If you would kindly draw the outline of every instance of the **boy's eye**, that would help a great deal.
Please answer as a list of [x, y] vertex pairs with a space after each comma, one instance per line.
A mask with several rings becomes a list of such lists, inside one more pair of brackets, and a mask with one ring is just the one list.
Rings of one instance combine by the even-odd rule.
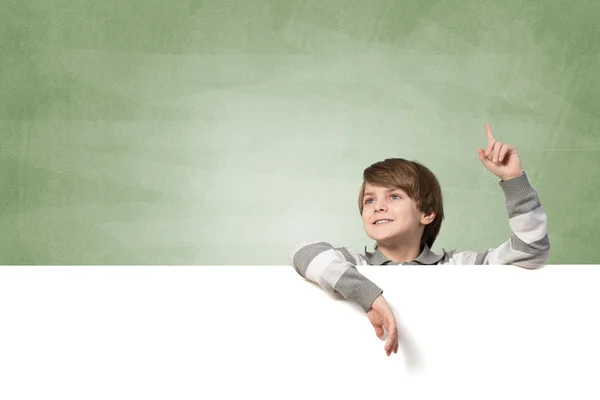
[[392, 199], [397, 198], [395, 199], [400, 199], [401, 197], [400, 195], [396, 194], [392, 194], [391, 197]]
[[370, 204], [371, 201], [372, 203], [373, 199], [369, 199], [371, 198], [365, 200], [365, 204]]

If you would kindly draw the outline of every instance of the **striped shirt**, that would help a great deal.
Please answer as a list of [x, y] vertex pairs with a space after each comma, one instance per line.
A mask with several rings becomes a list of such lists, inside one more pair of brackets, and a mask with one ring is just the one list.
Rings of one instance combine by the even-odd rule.
[[499, 183], [504, 193], [512, 237], [498, 247], [481, 252], [467, 251], [445, 251], [440, 255], [433, 252], [426, 245], [419, 256], [410, 262], [400, 263], [389, 260], [375, 247], [375, 252], [368, 252], [365, 246], [365, 254], [360, 254], [344, 247], [337, 248], [326, 242], [304, 242], [295, 246], [290, 255], [290, 263], [299, 275], [318, 284], [325, 290], [331, 293], [339, 293], [347, 299], [356, 303], [366, 312], [370, 309], [373, 301], [384, 291], [359, 272], [355, 266], [380, 265], [431, 265], [442, 264], [465, 265], [512, 265], [532, 269], [542, 267], [549, 257], [550, 247], [547, 229], [547, 217], [541, 206], [537, 193], [528, 181], [524, 172], [521, 176]]

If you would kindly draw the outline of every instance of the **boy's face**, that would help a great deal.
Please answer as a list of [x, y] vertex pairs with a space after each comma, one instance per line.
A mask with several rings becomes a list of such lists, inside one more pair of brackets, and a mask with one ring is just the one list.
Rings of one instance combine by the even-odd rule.
[[381, 245], [394, 247], [401, 244], [410, 244], [419, 243], [425, 226], [432, 220], [434, 216], [427, 216], [418, 209], [416, 202], [409, 197], [403, 190], [372, 185], [367, 181], [364, 192], [362, 218], [366, 234]]

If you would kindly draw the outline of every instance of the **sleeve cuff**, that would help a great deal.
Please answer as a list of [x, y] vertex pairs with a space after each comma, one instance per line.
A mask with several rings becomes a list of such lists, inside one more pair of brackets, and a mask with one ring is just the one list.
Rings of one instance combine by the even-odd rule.
[[505, 196], [508, 198], [519, 198], [524, 197], [530, 194], [533, 190], [533, 188], [528, 180], [527, 176], [524, 171], [520, 176], [510, 179], [507, 181], [500, 181], [499, 184], [504, 192]]
[[356, 289], [356, 293], [354, 295], [356, 299], [355, 301], [366, 313], [370, 310], [373, 303], [377, 297], [383, 293], [383, 290], [375, 284], [371, 282], [367, 282]]
[[346, 285], [342, 283], [335, 289], [340, 292], [345, 298], [359, 305], [365, 312], [369, 311], [373, 303], [378, 296], [384, 291], [371, 281], [366, 279], [360, 282], [355, 282], [352, 284]]

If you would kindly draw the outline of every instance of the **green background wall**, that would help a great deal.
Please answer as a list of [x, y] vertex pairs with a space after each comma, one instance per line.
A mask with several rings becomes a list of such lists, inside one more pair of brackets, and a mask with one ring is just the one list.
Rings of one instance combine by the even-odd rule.
[[437, 174], [443, 187], [447, 217], [434, 248], [482, 250], [499, 245], [510, 236], [503, 196], [497, 180], [479, 162], [476, 147], [485, 146], [484, 124], [490, 122], [497, 139], [517, 146], [528, 174], [548, 215], [552, 252], [549, 263], [600, 263], [600, 179], [600, 8], [595, 1], [340, 1], [166, 1], [144, 0], [129, 1], [3, 0], [0, 10], [0, 264], [285, 264], [292, 245], [306, 239], [320, 239], [361, 251], [374, 244], [363, 232], [356, 201], [363, 168], [388, 156], [420, 160]]

